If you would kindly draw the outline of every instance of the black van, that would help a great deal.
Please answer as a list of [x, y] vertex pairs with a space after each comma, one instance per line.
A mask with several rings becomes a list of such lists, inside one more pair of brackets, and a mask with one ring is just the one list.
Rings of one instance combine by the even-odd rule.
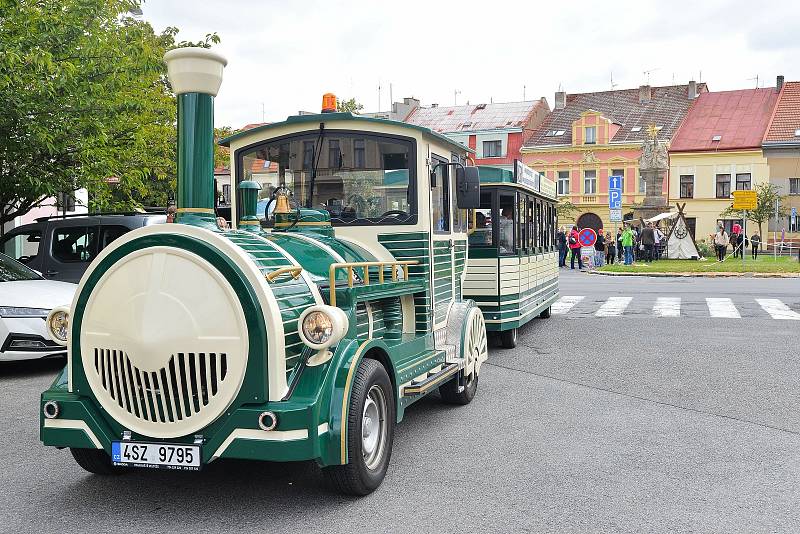
[[47, 279], [77, 283], [88, 266], [101, 250], [115, 239], [131, 230], [148, 225], [166, 222], [166, 215], [141, 213], [74, 215], [40, 218], [34, 223], [23, 225], [12, 230], [5, 234], [0, 242], [0, 250], [42, 274]]

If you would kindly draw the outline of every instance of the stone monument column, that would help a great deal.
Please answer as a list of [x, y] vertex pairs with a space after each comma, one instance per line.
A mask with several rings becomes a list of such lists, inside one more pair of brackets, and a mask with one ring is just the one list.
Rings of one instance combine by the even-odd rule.
[[645, 180], [646, 188], [645, 198], [642, 203], [634, 206], [634, 219], [646, 219], [668, 210], [667, 199], [663, 193], [663, 187], [665, 176], [669, 169], [666, 144], [657, 139], [658, 130], [652, 123], [648, 128], [648, 139], [642, 143], [642, 154], [639, 159], [639, 169], [641, 177]]

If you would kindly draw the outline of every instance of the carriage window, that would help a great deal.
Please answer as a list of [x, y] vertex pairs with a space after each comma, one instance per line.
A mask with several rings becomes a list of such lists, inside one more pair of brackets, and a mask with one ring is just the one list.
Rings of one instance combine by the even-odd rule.
[[[449, 167], [443, 165], [436, 167], [435, 171], [436, 183], [431, 189], [431, 208], [433, 229], [434, 233], [444, 233], [449, 232], [450, 228], [449, 213], [449, 194], [448, 196]], [[433, 164], [446, 163], [445, 160], [433, 158]]]
[[529, 247], [528, 240], [528, 221], [526, 205], [527, 205], [527, 196], [522, 193], [518, 193], [518, 218], [517, 241], [517, 248], [527, 249]]
[[492, 246], [493, 242], [492, 235], [492, 220], [491, 218], [493, 193], [489, 190], [480, 192], [480, 209], [474, 210], [472, 219], [470, 222], [469, 242], [470, 246]]
[[[264, 193], [284, 184], [290, 191], [293, 203], [309, 208], [327, 210], [334, 225], [397, 224], [413, 224], [417, 221], [415, 159], [413, 142], [405, 138], [356, 132], [328, 130], [321, 135], [316, 131], [279, 138], [250, 148], [238, 155], [237, 181], [253, 180], [261, 184]], [[236, 206], [241, 211], [241, 198]]]
[[515, 241], [514, 234], [515, 196], [515, 193], [511, 192], [507, 193], [501, 192], [498, 198], [498, 212], [499, 216], [498, 225], [499, 234], [498, 237], [500, 254], [510, 254], [514, 253], [514, 245]]
[[536, 246], [535, 231], [536, 233], [535, 214], [534, 199], [531, 197], [527, 197], [526, 200], [528, 223], [528, 246], [529, 250], [533, 250]]

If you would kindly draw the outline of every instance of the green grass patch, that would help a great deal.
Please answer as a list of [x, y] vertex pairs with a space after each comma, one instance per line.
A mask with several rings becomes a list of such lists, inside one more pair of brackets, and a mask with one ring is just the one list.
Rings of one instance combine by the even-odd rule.
[[714, 259], [702, 260], [661, 260], [650, 263], [638, 262], [630, 266], [626, 266], [622, 264], [607, 265], [599, 269], [600, 271], [619, 272], [654, 273], [681, 272], [731, 272], [754, 273], [800, 273], [800, 263], [796, 256], [789, 257], [785, 256], [775, 259], [771, 256], [761, 255], [756, 261], [747, 256], [743, 265], [742, 258], [735, 258], [728, 256], [724, 262], [719, 262]]

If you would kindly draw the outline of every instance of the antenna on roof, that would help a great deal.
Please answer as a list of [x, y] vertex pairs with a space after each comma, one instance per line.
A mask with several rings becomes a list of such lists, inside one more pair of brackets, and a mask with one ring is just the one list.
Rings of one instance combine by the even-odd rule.
[[758, 89], [759, 87], [759, 76], [758, 74], [754, 77], [749, 78], [746, 80], [751, 81], [755, 81], [755, 88]]
[[456, 89], [454, 91], [454, 106], [457, 105], [457, 98], [460, 93], [461, 95], [461, 91], [460, 91]]
[[378, 112], [382, 111], [381, 110], [381, 82], [379, 78], [378, 91]]
[[523, 101], [527, 100], [526, 99], [526, 85], [523, 85]]
[[650, 74], [656, 71], [661, 69], [659, 68], [651, 68], [651, 69], [643, 71], [643, 73], [646, 77], [646, 84], [650, 86]]

